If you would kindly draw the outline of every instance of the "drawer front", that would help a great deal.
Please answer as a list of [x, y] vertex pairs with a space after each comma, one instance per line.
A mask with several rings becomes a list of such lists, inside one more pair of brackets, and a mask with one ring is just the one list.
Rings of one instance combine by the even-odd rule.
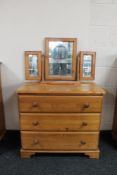
[[27, 113], [24, 113], [20, 115], [20, 126], [21, 130], [44, 131], [98, 131], [100, 126], [100, 114], [95, 114], [90, 113], [86, 114], [78, 113], [77, 114], [73, 113], [67, 113], [69, 114], [61, 113], [63, 114], [51, 113], [47, 114], [41, 113], [37, 114], [35, 113], [31, 114]]
[[56, 112], [101, 112], [102, 102], [102, 96], [38, 96], [28, 95], [30, 96], [24, 95], [20, 95], [19, 98], [19, 106], [20, 112]]
[[59, 150], [65, 151], [63, 150], [83, 150], [87, 149], [88, 150], [93, 149], [97, 149], [98, 147], [98, 145], [99, 133], [97, 132], [92, 133], [88, 132], [84, 133], [86, 132], [33, 132], [23, 131], [21, 132], [21, 136], [22, 148], [25, 149], [29, 149], [36, 150], [34, 149], [41, 150]]

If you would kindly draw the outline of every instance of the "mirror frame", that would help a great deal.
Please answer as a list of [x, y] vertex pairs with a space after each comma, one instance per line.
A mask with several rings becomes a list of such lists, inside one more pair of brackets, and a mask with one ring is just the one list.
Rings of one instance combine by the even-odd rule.
[[[75, 38], [45, 38], [45, 80], [76, 80], [76, 57], [77, 43], [77, 39]], [[66, 42], [73, 42], [73, 46], [72, 59], [72, 74], [70, 75], [64, 75], [66, 76], [62, 75], [49, 75], [49, 42], [51, 42], [51, 41], [55, 42], [59, 41]]]
[[[80, 71], [79, 76], [79, 80], [94, 80], [95, 78], [95, 71], [96, 57], [96, 52], [88, 51], [80, 51], [79, 58], [78, 57], [79, 61], [77, 62], [80, 64], [76, 66], [78, 66]], [[83, 65], [84, 55], [90, 55], [92, 57], [91, 70], [91, 76], [89, 77], [83, 77]]]
[[[41, 80], [42, 78], [42, 52], [40, 51], [25, 51], [25, 79], [28, 80]], [[38, 72], [38, 76], [33, 76], [35, 77], [31, 76], [30, 77], [29, 68], [29, 55], [37, 55], [37, 64]]]

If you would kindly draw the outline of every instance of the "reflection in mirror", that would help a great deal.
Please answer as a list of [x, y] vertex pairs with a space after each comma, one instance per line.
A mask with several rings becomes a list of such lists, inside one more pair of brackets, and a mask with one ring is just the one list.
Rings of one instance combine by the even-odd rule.
[[73, 42], [69, 42], [57, 41], [50, 41], [49, 44], [49, 75], [72, 75], [72, 60], [73, 46]]
[[38, 76], [38, 60], [37, 55], [29, 55], [29, 72], [30, 76], [34, 77]]
[[92, 67], [92, 55], [84, 55], [83, 60], [83, 77], [91, 77]]
[[42, 58], [41, 60], [42, 56], [42, 52], [40, 51], [25, 51], [25, 74], [26, 80], [41, 80], [42, 77], [40, 76], [42, 75], [41, 72], [41, 68]]
[[79, 64], [80, 70], [79, 79], [82, 80], [94, 80], [95, 78], [95, 72], [96, 56], [96, 52], [90, 51], [81, 51], [79, 55]]

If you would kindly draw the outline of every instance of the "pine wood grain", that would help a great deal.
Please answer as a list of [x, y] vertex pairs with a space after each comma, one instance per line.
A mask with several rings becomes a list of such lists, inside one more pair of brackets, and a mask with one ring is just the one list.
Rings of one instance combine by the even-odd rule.
[[86, 149], [88, 150], [93, 149], [97, 149], [98, 147], [98, 143], [99, 133], [97, 132], [37, 132], [25, 131], [21, 131], [21, 136], [22, 148], [25, 149], [29, 149], [34, 150], [32, 149], [47, 150], [82, 150]]
[[20, 95], [19, 98], [19, 106], [20, 112], [52, 112], [50, 113], [59, 112], [63, 112], [61, 113], [68, 112], [84, 112], [82, 113], [91, 112], [101, 112], [102, 108], [102, 97], [100, 96], [95, 96], [97, 97], [91, 96], [43, 96], [25, 95]]
[[30, 94], [51, 95], [51, 96], [56, 94], [57, 95], [69, 96], [74, 95], [85, 95], [87, 96], [92, 95], [96, 96], [95, 95], [103, 96], [106, 92], [104, 89], [98, 86], [94, 83], [88, 83], [90, 82], [85, 83], [75, 82], [43, 82], [39, 83], [26, 83], [22, 85], [22, 86], [17, 89], [17, 93], [20, 94]]
[[21, 155], [22, 158], [28, 158], [38, 152], [67, 153], [83, 153], [91, 158], [99, 159], [99, 151], [98, 147], [99, 141], [99, 133], [101, 117], [103, 97], [106, 91], [94, 83], [67, 82], [43, 82], [41, 83], [30, 83], [22, 85], [17, 91], [19, 104], [20, 119], [21, 141], [22, 142]]
[[70, 131], [98, 131], [100, 127], [100, 114], [92, 113], [87, 114], [77, 113], [59, 113], [61, 114], [55, 113], [43, 113], [34, 114], [30, 113], [21, 113], [20, 116], [20, 129], [26, 131], [24, 130], [33, 131]]
[[21, 149], [20, 154], [21, 158], [25, 159], [23, 158], [29, 158], [37, 153], [69, 153], [73, 154], [74, 152], [74, 154], [78, 153], [82, 153], [86, 155], [87, 156], [89, 156], [89, 158], [98, 159], [99, 159], [100, 154], [100, 150], [99, 149], [93, 150], [71, 150], [67, 151], [67, 150], [62, 151], [58, 150], [57, 151], [53, 150], [52, 151], [48, 150], [31, 150], [25, 149], [27, 150]]

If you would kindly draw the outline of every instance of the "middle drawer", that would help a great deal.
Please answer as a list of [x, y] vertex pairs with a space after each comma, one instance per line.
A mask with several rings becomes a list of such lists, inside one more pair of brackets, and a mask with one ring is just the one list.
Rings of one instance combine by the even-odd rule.
[[21, 113], [20, 116], [20, 124], [21, 130], [39, 131], [97, 131], [99, 130], [100, 122], [100, 114], [90, 113], [86, 114], [78, 113], [48, 113], [31, 113], [33, 114], [25, 113]]

